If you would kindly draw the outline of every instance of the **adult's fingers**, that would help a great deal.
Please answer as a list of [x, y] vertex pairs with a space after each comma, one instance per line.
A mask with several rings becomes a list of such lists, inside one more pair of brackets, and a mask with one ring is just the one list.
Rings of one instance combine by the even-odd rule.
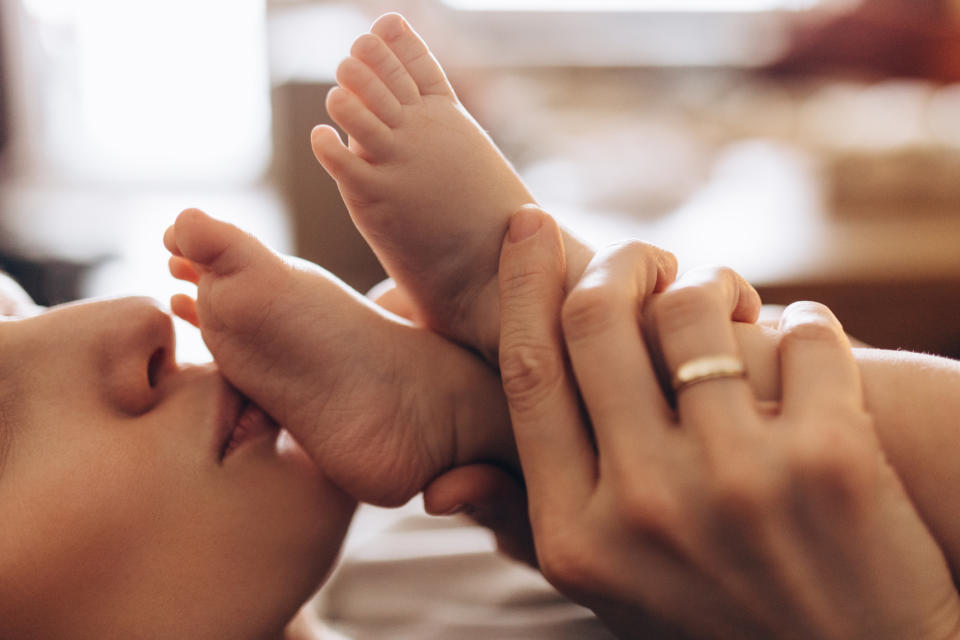
[[785, 310], [780, 322], [781, 338], [780, 346], [783, 393], [783, 415], [823, 414], [827, 411], [831, 416], [837, 411], [863, 411], [863, 402], [860, 375], [848, 341], [838, 320], [826, 306], [812, 302], [799, 302], [791, 305]]
[[514, 214], [502, 247], [499, 271], [501, 324], [499, 361], [519, 454], [530, 497], [531, 513], [568, 510], [579, 506], [592, 491], [595, 480], [596, 458], [586, 425], [582, 419], [577, 393], [566, 369], [560, 320], [564, 291], [565, 268], [562, 239], [557, 224], [541, 209], [527, 206]]
[[[671, 375], [676, 376], [681, 368], [706, 358], [723, 357], [740, 358], [731, 323], [731, 316], [748, 317], [759, 310], [759, 295], [730, 269], [708, 269], [688, 273], [668, 289], [652, 306], [664, 360]], [[743, 378], [726, 377], [706, 380], [677, 390], [677, 407], [681, 422], [698, 430], [707, 443], [737, 444], [730, 436], [752, 424], [754, 398], [747, 383]]]
[[672, 420], [672, 413], [662, 393], [642, 336], [638, 315], [648, 296], [670, 284], [676, 276], [676, 261], [672, 254], [641, 242], [629, 242], [612, 246], [598, 253], [588, 266], [582, 278], [569, 295], [563, 307], [563, 328], [570, 360], [584, 402], [592, 420], [601, 461], [621, 459], [625, 454], [631, 466], [636, 464], [636, 451], [656, 452], [661, 448], [656, 444]]
[[503, 470], [489, 465], [475, 464], [455, 468], [434, 479], [424, 490], [423, 495], [425, 510], [432, 515], [464, 514], [494, 533], [499, 550], [510, 557], [536, 567], [536, 554], [528, 515], [526, 493], [523, 486], [517, 478]]

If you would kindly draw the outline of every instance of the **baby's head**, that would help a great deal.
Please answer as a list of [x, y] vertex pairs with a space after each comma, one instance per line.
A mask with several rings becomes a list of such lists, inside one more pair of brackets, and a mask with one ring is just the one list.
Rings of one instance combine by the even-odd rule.
[[279, 631], [321, 582], [337, 554], [354, 506], [285, 435], [272, 429], [220, 455], [243, 402], [212, 367], [178, 368], [174, 363], [171, 319], [148, 300], [129, 298], [63, 306], [32, 317], [0, 320], [0, 638], [262, 638]]

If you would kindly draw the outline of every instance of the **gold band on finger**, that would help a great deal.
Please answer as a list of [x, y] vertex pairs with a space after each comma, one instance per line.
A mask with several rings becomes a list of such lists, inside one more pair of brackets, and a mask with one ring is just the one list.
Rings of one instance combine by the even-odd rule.
[[738, 357], [730, 355], [716, 355], [698, 358], [688, 361], [679, 367], [672, 381], [673, 390], [677, 392], [692, 385], [708, 380], [722, 378], [744, 378], [746, 374], [746, 369], [742, 360]]

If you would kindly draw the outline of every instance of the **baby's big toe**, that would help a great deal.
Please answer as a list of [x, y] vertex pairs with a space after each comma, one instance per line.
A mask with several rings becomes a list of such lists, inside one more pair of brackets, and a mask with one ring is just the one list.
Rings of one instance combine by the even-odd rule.
[[371, 28], [372, 33], [377, 34], [393, 52], [415, 83], [419, 94], [424, 95], [441, 95], [453, 97], [453, 90], [443, 70], [432, 54], [424, 41], [401, 15], [394, 13], [388, 13], [377, 19]]
[[187, 209], [179, 215], [174, 225], [174, 237], [179, 254], [206, 270], [222, 276], [229, 275], [246, 267], [256, 260], [258, 253], [269, 253], [268, 249], [253, 237], [233, 225], [213, 218], [198, 209]]

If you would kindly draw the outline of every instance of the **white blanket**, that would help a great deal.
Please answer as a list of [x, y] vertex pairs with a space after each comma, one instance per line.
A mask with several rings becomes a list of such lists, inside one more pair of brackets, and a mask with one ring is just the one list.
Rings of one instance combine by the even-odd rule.
[[428, 640], [435, 639], [480, 640], [496, 639], [607, 640], [612, 639], [588, 610], [569, 602], [546, 583], [539, 573], [496, 554], [491, 534], [461, 517], [437, 518], [424, 515], [419, 504], [412, 503], [399, 512], [362, 507], [347, 542], [342, 562], [321, 592], [317, 602], [323, 619], [336, 631], [355, 640], [380, 638]]

